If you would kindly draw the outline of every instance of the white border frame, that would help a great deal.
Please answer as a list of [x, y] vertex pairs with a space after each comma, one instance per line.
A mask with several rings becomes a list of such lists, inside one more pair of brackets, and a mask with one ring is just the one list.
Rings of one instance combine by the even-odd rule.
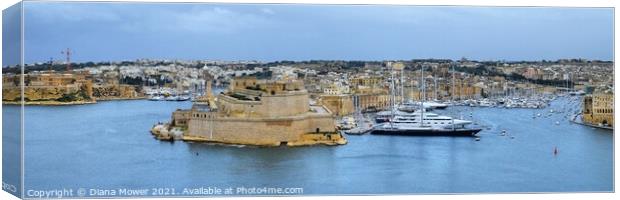
[[[501, 1], [491, 0], [398, 0], [332, 0], [236, 0], [218, 0], [214, 1], [196, 0], [145, 0], [141, 1], [131, 0], [108, 0], [105, 2], [158, 2], [189, 3], [292, 3], [331, 4], [367, 4], [388, 5], [392, 4], [405, 5], [443, 5], [466, 6], [522, 6], [529, 7], [538, 6], [571, 7], [610, 7], [614, 8], [614, 55], [613, 60], [615, 66], [615, 60], [617, 52], [615, 50], [616, 42], [615, 37], [617, 33], [615, 29], [617, 21], [615, 10], [619, 3], [612, 0], [505, 0]], [[420, 195], [410, 196], [400, 195], [378, 196], [314, 196], [292, 197], [278, 197], [286, 199], [375, 199], [379, 198], [384, 199], [404, 199], [408, 198], [427, 199], [533, 199], [584, 199], [588, 198], [603, 199], [615, 199], [619, 197], [616, 193], [555, 193], [551, 194], [478, 194], [456, 195]], [[20, 164], [22, 169], [21, 174], [22, 198], [25, 184], [23, 166], [24, 168], [24, 107], [22, 104], [21, 121], [21, 143], [22, 159]], [[21, 16], [22, 20], [21, 29], [21, 56], [20, 61], [23, 66], [24, 63], [24, 16], [23, 18], [24, 8], [21, 3]], [[614, 134], [614, 192], [618, 182], [616, 171], [615, 159], [618, 155], [615, 146], [617, 139]], [[5, 1], [0, 1], [0, 6], [4, 9], [19, 2], [18, 0], [9, 0]], [[273, 197], [235, 197], [225, 199], [273, 199]], [[0, 199], [19, 199], [3, 191], [0, 194]], [[614, 71], [614, 88], [619, 77]], [[620, 100], [615, 98], [615, 106]], [[161, 199], [159, 198], [139, 198], [142, 199]], [[165, 198], [168, 199], [185, 199], [183, 198]], [[208, 199], [206, 198], [191, 198], [194, 199]], [[94, 1], [92, 0], [81, 0], [84, 1]], [[618, 117], [617, 113], [614, 117]]]

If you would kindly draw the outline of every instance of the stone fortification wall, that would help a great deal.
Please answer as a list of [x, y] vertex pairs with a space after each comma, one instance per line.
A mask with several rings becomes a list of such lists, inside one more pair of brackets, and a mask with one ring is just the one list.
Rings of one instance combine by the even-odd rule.
[[[87, 89], [76, 84], [71, 85], [63, 86], [29, 86], [24, 88], [24, 97], [26, 101], [57, 101], [61, 102], [80, 101], [90, 101], [91, 99]], [[17, 101], [21, 98], [20, 89], [19, 87], [3, 87], [2, 92], [3, 97], [3, 101]]]
[[[285, 143], [295, 145], [301, 145], [321, 143], [326, 144], [343, 144], [347, 142], [339, 134], [335, 133], [335, 122], [330, 112], [323, 107], [314, 107], [310, 109], [308, 92], [303, 88], [303, 81], [258, 81], [254, 78], [243, 78], [234, 80], [229, 92], [219, 95], [217, 101], [217, 108], [212, 111], [200, 111], [196, 109], [188, 110], [179, 110], [173, 113], [172, 127], [185, 129], [183, 137], [186, 140], [196, 140], [226, 143], [273, 146]], [[331, 139], [332, 135], [336, 138]]]
[[262, 101], [262, 105], [259, 106], [258, 113], [262, 116], [268, 117], [289, 116], [297, 115], [305, 113], [309, 111], [309, 95], [305, 92], [292, 92], [288, 94], [269, 96], [264, 96]]
[[[25, 103], [31, 102], [34, 104], [44, 103], [45, 104], [54, 104], [55, 101], [60, 104], [64, 104], [72, 102], [94, 102], [94, 98], [92, 96], [92, 81], [86, 79], [85, 75], [77, 73], [78, 74], [51, 74], [28, 74], [24, 76], [23, 90]], [[2, 87], [3, 102], [18, 102], [21, 98], [20, 75], [3, 75], [3, 89]]]
[[228, 143], [263, 145], [278, 145], [283, 142], [299, 141], [302, 134], [318, 132], [320, 133], [329, 132], [335, 132], [335, 125], [331, 116], [327, 115], [310, 114], [283, 119], [255, 118], [244, 119], [234, 118], [216, 118], [216, 113], [202, 112], [197, 112], [192, 114], [191, 118], [188, 123], [188, 130], [185, 135], [197, 136], [216, 141]]
[[290, 92], [286, 94], [270, 95], [260, 97], [260, 101], [245, 101], [236, 99], [232, 97], [221, 94], [218, 98], [218, 108], [220, 113], [224, 116], [235, 116], [274, 117], [279, 117], [292, 116], [306, 113], [309, 109], [309, 95], [304, 91], [297, 92]]
[[343, 116], [348, 115], [354, 112], [354, 108], [353, 103], [351, 96], [347, 95], [321, 95], [320, 100], [321, 104], [328, 108], [335, 116]]
[[183, 110], [179, 109], [175, 111], [174, 111], [172, 115], [172, 119], [171, 121], [173, 126], [187, 126], [189, 120], [192, 112], [190, 111], [192, 110]]

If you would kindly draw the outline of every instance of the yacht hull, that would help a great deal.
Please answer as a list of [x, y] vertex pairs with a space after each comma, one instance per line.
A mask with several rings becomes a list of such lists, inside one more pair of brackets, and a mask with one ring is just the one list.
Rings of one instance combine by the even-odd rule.
[[446, 105], [444, 106], [438, 106], [432, 107], [435, 109], [445, 109], [449, 106]]
[[419, 136], [457, 136], [468, 137], [477, 136], [475, 135], [483, 129], [460, 129], [452, 130], [448, 129], [436, 130], [427, 130], [405, 129], [375, 129], [371, 131], [371, 134], [384, 135], [396, 135]]
[[378, 123], [382, 123], [389, 122], [389, 118], [375, 118], [375, 122]]

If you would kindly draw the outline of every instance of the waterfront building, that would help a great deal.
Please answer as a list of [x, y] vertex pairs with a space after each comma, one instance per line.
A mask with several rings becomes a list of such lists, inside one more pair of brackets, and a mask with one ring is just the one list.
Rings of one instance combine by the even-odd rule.
[[356, 94], [357, 97], [358, 95], [359, 100], [359, 104], [358, 106], [362, 111], [367, 112], [373, 111], [384, 110], [388, 109], [391, 105], [390, 104], [390, 96], [387, 91], [388, 90], [379, 90], [381, 91], [377, 91], [369, 93], [364, 93]]
[[174, 111], [172, 115], [172, 121], [168, 124], [158, 124], [151, 130], [159, 139], [182, 139], [188, 141], [198, 141], [224, 143], [270, 146], [287, 145], [291, 146], [319, 144], [335, 145], [346, 143], [346, 139], [336, 131], [336, 125], [335, 120], [330, 110], [323, 106], [309, 104], [309, 96], [302, 81], [296, 80], [259, 80], [254, 77], [242, 77], [233, 79], [229, 89], [225, 92], [218, 95], [215, 102], [216, 110], [210, 105], [202, 103], [195, 103], [191, 109]]
[[378, 86], [382, 84], [382, 78], [378, 77], [360, 76], [361, 77], [356, 77], [352, 78], [349, 80], [351, 84], [354, 88], [365, 87], [374, 87]]
[[541, 70], [536, 68], [530, 67], [525, 70], [525, 71], [522, 75], [527, 78], [530, 79], [537, 80], [535, 79], [540, 79], [542, 78], [542, 74]]
[[351, 90], [353, 96], [358, 99], [357, 105], [354, 105], [354, 107], [358, 107], [362, 112], [382, 110], [388, 109], [391, 104], [390, 101], [390, 97], [388, 89], [384, 88], [384, 79], [379, 76], [372, 76], [364, 75], [355, 77], [349, 79]]
[[460, 99], [458, 100], [465, 99], [477, 99], [481, 97], [482, 95], [483, 89], [479, 85], [477, 86], [473, 84], [462, 81], [457, 80], [456, 82], [455, 80], [454, 90], [451, 89], [452, 88], [447, 88], [450, 90], [449, 93], [453, 93], [452, 90], [455, 93], [451, 95], [451, 98]]
[[336, 83], [327, 84], [327, 86], [323, 88], [323, 93], [329, 95], [339, 95], [346, 94], [350, 92], [348, 86], [343, 84], [340, 82], [334, 82]]
[[354, 112], [354, 109], [352, 97], [349, 95], [342, 95], [344, 94], [336, 95], [331, 95], [325, 94], [327, 95], [321, 95], [319, 99], [322, 105], [323, 105], [328, 109], [336, 116], [343, 116], [351, 114]]
[[583, 100], [583, 107], [582, 114], [584, 122], [596, 125], [600, 124], [613, 127], [614, 121], [614, 101], [613, 92], [609, 91], [595, 91], [595, 94], [585, 96]]

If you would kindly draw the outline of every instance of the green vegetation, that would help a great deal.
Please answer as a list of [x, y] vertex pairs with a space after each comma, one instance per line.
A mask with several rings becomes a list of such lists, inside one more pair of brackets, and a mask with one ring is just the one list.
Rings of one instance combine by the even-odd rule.
[[79, 95], [82, 99], [89, 100], [91, 100], [91, 97], [87, 94], [87, 90], [86, 90], [85, 86], [83, 86], [80, 88]]
[[56, 99], [56, 101], [63, 102], [70, 102], [84, 100], [91, 100], [91, 97], [87, 94], [86, 90], [87, 89], [83, 87], [78, 91], [73, 93], [69, 93], [63, 94], [60, 98]]
[[77, 94], [79, 93], [70, 93], [66, 94], [63, 94], [61, 98], [55, 99], [60, 102], [71, 102], [76, 101], [78, 100], [78, 96]]

